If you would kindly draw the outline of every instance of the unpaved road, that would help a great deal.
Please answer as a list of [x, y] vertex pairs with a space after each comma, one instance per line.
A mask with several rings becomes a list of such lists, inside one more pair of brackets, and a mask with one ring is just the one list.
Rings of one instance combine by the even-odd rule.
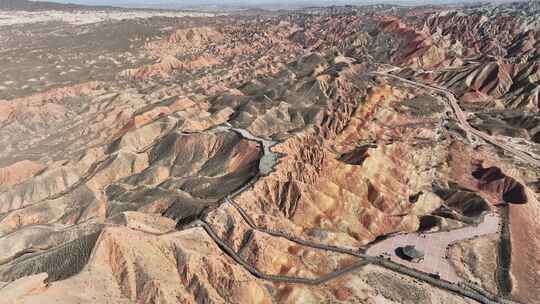
[[[263, 273], [251, 265], [240, 256], [223, 240], [216, 233], [211, 226], [202, 218], [182, 228], [187, 229], [201, 226], [221, 249], [243, 267], [258, 278], [274, 282], [283, 282], [296, 284], [319, 285], [340, 276], [350, 273], [367, 264], [373, 264], [429, 283], [440, 288], [454, 292], [482, 303], [501, 303], [505, 301], [484, 291], [480, 292], [457, 284], [457, 277], [444, 258], [447, 246], [451, 243], [472, 238], [476, 236], [498, 232], [499, 218], [496, 214], [486, 215], [479, 226], [471, 226], [452, 231], [433, 233], [425, 238], [414, 234], [400, 235], [392, 237], [369, 248], [366, 253], [345, 248], [316, 243], [298, 238], [283, 232], [276, 231], [257, 226], [245, 211], [233, 201], [234, 197], [246, 190], [256, 182], [258, 177], [225, 198], [223, 202], [232, 204], [251, 228], [260, 232], [276, 237], [280, 237], [307, 247], [355, 256], [359, 259], [357, 262], [317, 278], [290, 277]], [[279, 154], [272, 152], [270, 148], [277, 143], [260, 138], [253, 135], [247, 130], [234, 128], [227, 124], [214, 128], [215, 131], [232, 130], [237, 132], [246, 138], [258, 141], [263, 145], [264, 155], [260, 165], [260, 174], [269, 174], [279, 158]], [[428, 254], [422, 264], [408, 263], [399, 259], [393, 252], [397, 247], [410, 244], [411, 240], [421, 250], [434, 249]], [[465, 119], [464, 114], [454, 98], [456, 107], [455, 111], [460, 123], [464, 123], [472, 129]], [[429, 89], [442, 91], [442, 89], [433, 88], [404, 79], [400, 78], [400, 80]], [[378, 257], [379, 254], [388, 250], [393, 256], [390, 260]], [[431, 277], [428, 273], [441, 273], [441, 279]], [[445, 275], [440, 269], [444, 267], [448, 270]], [[400, 77], [379, 73], [375, 73], [383, 76]], [[452, 99], [448, 98], [452, 104]]]
[[451, 107], [460, 126], [467, 134], [469, 138], [471, 134], [476, 136], [493, 145], [498, 147], [511, 154], [522, 161], [540, 168], [540, 161], [527, 153], [515, 148], [514, 147], [472, 127], [468, 122], [465, 114], [459, 105], [454, 93], [445, 88], [434, 85], [428, 85], [383, 72], [375, 72], [374, 75], [396, 79], [414, 86], [437, 92], [445, 96], [448, 100]]

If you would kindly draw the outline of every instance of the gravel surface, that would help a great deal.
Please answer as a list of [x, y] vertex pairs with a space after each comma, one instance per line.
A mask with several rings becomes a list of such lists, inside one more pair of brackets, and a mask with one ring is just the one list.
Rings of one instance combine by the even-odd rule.
[[[389, 257], [393, 261], [415, 269], [431, 273], [438, 273], [441, 278], [453, 282], [458, 282], [458, 277], [446, 258], [448, 247], [453, 243], [499, 232], [499, 228], [500, 218], [498, 214], [491, 213], [486, 215], [481, 223], [477, 226], [469, 226], [455, 230], [432, 233], [413, 233], [397, 235], [384, 240], [369, 247], [366, 253], [373, 256], [383, 255]], [[413, 245], [418, 249], [424, 252], [425, 255], [423, 260], [417, 263], [406, 261], [397, 256], [395, 252], [396, 248], [405, 246], [407, 245]]]

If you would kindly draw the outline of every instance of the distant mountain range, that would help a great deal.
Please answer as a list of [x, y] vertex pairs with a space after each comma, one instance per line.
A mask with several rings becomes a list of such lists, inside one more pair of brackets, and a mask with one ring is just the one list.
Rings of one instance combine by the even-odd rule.
[[[149, 0], [145, 1], [137, 0], [57, 0], [53, 2], [37, 0], [32, 1], [24, 0], [0, 0], [0, 9], [21, 10], [63, 10], [86, 9], [128, 8], [132, 9], [137, 8], [162, 9], [210, 9], [253, 8], [276, 9], [291, 9], [316, 6], [345, 5], [363, 5], [383, 3], [391, 3], [405, 5], [445, 4], [454, 3], [468, 3], [479, 2], [474, 0], [368, 0], [297, 0], [293, 1], [281, 0], [184, 0], [180, 1], [170, 0]], [[490, 2], [507, 2], [507, 0], [493, 0]]]
[[68, 3], [68, 4], [53, 2], [38, 1], [16, 0], [0, 0], [0, 10], [26, 10], [30, 11], [51, 10], [85, 10], [106, 9], [110, 9], [115, 8], [112, 6], [89, 6], [85, 5], [75, 4]]

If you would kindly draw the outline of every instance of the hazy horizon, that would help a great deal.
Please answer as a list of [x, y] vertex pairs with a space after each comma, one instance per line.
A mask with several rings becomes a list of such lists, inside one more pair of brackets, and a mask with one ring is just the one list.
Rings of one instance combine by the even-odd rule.
[[160, 8], [177, 8], [200, 7], [208, 6], [225, 7], [271, 7], [275, 6], [284, 7], [326, 6], [333, 5], [348, 5], [384, 4], [411, 5], [434, 4], [464, 3], [487, 2], [504, 2], [502, 1], [479, 1], [467, 0], [463, 1], [441, 0], [436, 1], [418, 0], [349, 0], [299, 0], [295, 1], [279, 0], [179, 0], [88, 0], [34, 0], [37, 1], [45, 1], [63, 3], [68, 3], [88, 5], [102, 5], [141, 8], [139, 7]]

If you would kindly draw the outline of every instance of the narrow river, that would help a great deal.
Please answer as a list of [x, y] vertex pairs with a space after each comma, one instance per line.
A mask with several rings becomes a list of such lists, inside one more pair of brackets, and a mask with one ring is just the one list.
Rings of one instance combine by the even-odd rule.
[[226, 124], [218, 126], [212, 129], [215, 131], [233, 131], [239, 133], [243, 137], [249, 140], [257, 141], [262, 144], [263, 148], [263, 155], [260, 160], [259, 167], [259, 173], [262, 175], [266, 175], [270, 173], [273, 169], [273, 167], [277, 164], [280, 154], [271, 151], [271, 148], [279, 142], [273, 141], [258, 137], [254, 135], [245, 129], [236, 128], [232, 127], [228, 122]]

